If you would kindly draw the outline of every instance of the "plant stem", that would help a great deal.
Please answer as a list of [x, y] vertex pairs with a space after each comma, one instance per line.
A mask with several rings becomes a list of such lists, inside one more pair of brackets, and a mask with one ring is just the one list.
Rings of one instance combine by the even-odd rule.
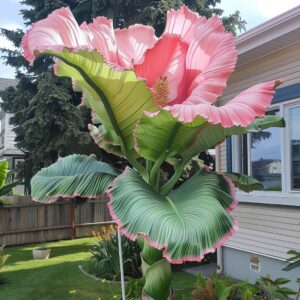
[[181, 176], [183, 172], [185, 166], [188, 161], [189, 160], [183, 160], [177, 167], [174, 174], [164, 186], [162, 187], [160, 195], [165, 195], [172, 190], [175, 185]]
[[[145, 279], [144, 291], [145, 295], [145, 299], [150, 299], [149, 296], [155, 300], [167, 300], [170, 294], [171, 290], [170, 288], [172, 276], [170, 263], [164, 258], [163, 259], [162, 251], [156, 249], [150, 246], [146, 240], [144, 239], [141, 253], [143, 278]], [[144, 296], [141, 297], [144, 299]]]
[[157, 181], [157, 177], [161, 166], [163, 163], [167, 158], [170, 152], [171, 147], [174, 140], [181, 125], [182, 124], [178, 122], [174, 124], [174, 125], [168, 139], [165, 150], [158, 158], [154, 164], [150, 174], [150, 184], [153, 186], [155, 186]]
[[75, 64], [74, 64], [63, 57], [59, 55], [55, 54], [43, 54], [53, 56], [59, 59], [79, 72], [80, 74], [83, 78], [91, 87], [97, 94], [102, 102], [108, 115], [112, 125], [115, 131], [120, 138], [121, 142], [121, 148], [123, 153], [126, 157], [129, 162], [141, 175], [145, 175], [146, 171], [145, 169], [129, 152], [126, 146], [124, 137], [119, 127], [113, 111], [106, 96], [103, 92], [93, 81], [85, 72], [85, 71]]

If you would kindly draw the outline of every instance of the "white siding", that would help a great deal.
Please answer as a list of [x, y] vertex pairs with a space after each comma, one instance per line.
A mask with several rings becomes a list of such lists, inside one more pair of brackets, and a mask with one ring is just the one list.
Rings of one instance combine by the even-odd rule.
[[283, 83], [280, 87], [283, 87], [300, 82], [300, 42], [289, 47], [269, 55], [247, 64], [245, 64], [237, 68], [231, 77], [225, 90], [223, 96], [219, 102], [226, 102], [231, 99], [237, 94], [243, 90], [255, 84], [276, 79], [280, 79]]
[[258, 253], [258, 254], [275, 257], [279, 259], [286, 259], [288, 250], [292, 249], [300, 251], [300, 208], [290, 207], [285, 207], [265, 205], [249, 204], [240, 203], [231, 215], [238, 218], [239, 224], [239, 231], [229, 239], [225, 244], [225, 246], [250, 252]]
[[[279, 259], [287, 259], [286, 252], [290, 249], [295, 249], [300, 251], [300, 207], [294, 207], [271, 205], [265, 205], [246, 203], [240, 203], [232, 214], [238, 218], [240, 230], [225, 244], [225, 246], [263, 255], [275, 257]], [[222, 98], [219, 102], [224, 103], [231, 99], [237, 94], [243, 90], [255, 84], [276, 79], [280, 79], [284, 83], [279, 87], [283, 87], [300, 82], [300, 41], [291, 46], [247, 64], [239, 66], [230, 80]], [[221, 161], [221, 170], [226, 171], [226, 144], [221, 145], [221, 154], [223, 161]]]

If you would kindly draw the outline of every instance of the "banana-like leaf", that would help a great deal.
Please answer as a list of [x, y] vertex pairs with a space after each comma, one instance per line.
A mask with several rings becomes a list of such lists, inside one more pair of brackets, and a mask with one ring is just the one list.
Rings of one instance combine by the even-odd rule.
[[[182, 123], [165, 110], [161, 110], [158, 114], [143, 114], [136, 125], [134, 138], [136, 151], [146, 159], [154, 161], [163, 153], [167, 151], [167, 158], [179, 153], [183, 158], [190, 158], [208, 149], [213, 148], [227, 137], [233, 135], [242, 135], [254, 131], [259, 131], [271, 127], [283, 127], [284, 123], [283, 118], [276, 116], [267, 116], [257, 119], [246, 128], [237, 126], [230, 128], [224, 128], [220, 125], [209, 125], [205, 119], [198, 117], [197, 122], [187, 123]], [[173, 137], [173, 130], [177, 124], [179, 126]], [[168, 148], [171, 136], [173, 139], [169, 149]]]
[[280, 128], [285, 127], [285, 122], [283, 118], [279, 116], [269, 115], [264, 116], [266, 117], [255, 119], [247, 128], [247, 132], [256, 132], [272, 127], [278, 127]]
[[[137, 123], [135, 130], [135, 148], [138, 153], [146, 159], [154, 161], [163, 153], [167, 151], [167, 157], [180, 153], [194, 142], [199, 131], [199, 128], [191, 127], [179, 121], [168, 112], [162, 109], [157, 115], [149, 116], [144, 114]], [[169, 146], [170, 138], [173, 138], [170, 144]], [[203, 124], [207, 122], [204, 119]]]
[[60, 159], [55, 163], [50, 166], [39, 171], [31, 180], [32, 196], [35, 201], [50, 203], [62, 198], [72, 198], [76, 197], [83, 198], [95, 198], [104, 192], [115, 177], [117, 173], [111, 166], [105, 163], [97, 161], [95, 157], [80, 155], [71, 155]]
[[6, 160], [1, 160], [0, 163], [0, 188], [1, 188], [5, 185], [8, 172], [9, 172], [8, 169], [8, 161]]
[[77, 52], [69, 52], [66, 49], [60, 52], [55, 52], [51, 50], [45, 51], [44, 54], [54, 55], [58, 60], [55, 70], [57, 75], [71, 77], [75, 83], [76, 87], [83, 91], [84, 103], [91, 107], [101, 119], [102, 123], [107, 131], [112, 132], [118, 127], [116, 134], [116, 138], [113, 142], [120, 145], [119, 136], [122, 136], [126, 145], [129, 150], [133, 149], [133, 132], [136, 122], [144, 111], [153, 111], [157, 110], [153, 104], [151, 91], [147, 88], [144, 80], [138, 79], [133, 71], [125, 70], [123, 71], [117, 70], [105, 63], [101, 55], [97, 51], [89, 52], [85, 50], [80, 50]]
[[20, 184], [20, 182], [18, 181], [17, 181], [7, 184], [0, 188], [0, 196], [8, 195], [11, 191], [12, 193], [13, 188]]
[[289, 250], [288, 253], [291, 257], [287, 260], [287, 266], [282, 269], [285, 271], [289, 271], [293, 269], [299, 268], [300, 270], [300, 252], [299, 252], [295, 250]]
[[253, 177], [238, 173], [232, 172], [234, 173], [223, 173], [228, 177], [229, 177], [237, 188], [248, 193], [254, 190], [263, 189], [263, 185], [257, 180], [254, 178]]
[[104, 129], [102, 125], [98, 128], [95, 126], [91, 124], [88, 125], [88, 126], [90, 133], [91, 136], [95, 142], [99, 147], [103, 149], [107, 152], [113, 154], [117, 156], [123, 157], [122, 150], [121, 152], [121, 147], [118, 145], [113, 144], [113, 142], [107, 138], [107, 137], [105, 134]]
[[187, 148], [184, 152], [181, 153], [182, 157], [192, 157], [206, 150], [214, 148], [219, 144], [223, 142], [227, 137], [234, 135], [241, 135], [246, 134], [249, 132], [254, 132], [261, 131], [268, 128], [273, 127], [284, 127], [285, 125], [283, 118], [276, 116], [264, 116], [266, 117], [256, 119], [246, 128], [235, 126], [231, 128], [224, 128], [220, 125], [209, 125], [202, 129], [192, 147]]
[[119, 226], [123, 234], [134, 240], [139, 236], [144, 236], [148, 239], [151, 246], [163, 250], [164, 257], [172, 263], [181, 263], [185, 261], [201, 261], [206, 253], [213, 252], [218, 247], [236, 231], [236, 225], [234, 220], [228, 213], [236, 203], [232, 195], [230, 180], [225, 178], [221, 175], [203, 170], [192, 177], [176, 189], [165, 196], [160, 195], [139, 176], [134, 170], [128, 168], [120, 176], [116, 178], [108, 192], [110, 197], [109, 208], [112, 217]]

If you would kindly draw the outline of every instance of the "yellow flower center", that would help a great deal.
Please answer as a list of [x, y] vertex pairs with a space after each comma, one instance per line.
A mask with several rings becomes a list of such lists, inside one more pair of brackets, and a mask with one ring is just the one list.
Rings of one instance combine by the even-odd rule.
[[169, 89], [168, 82], [166, 77], [159, 77], [161, 78], [157, 78], [153, 86], [153, 92], [152, 90], [153, 96], [154, 104], [160, 107], [163, 106], [165, 106], [167, 103], [168, 98], [169, 94]]

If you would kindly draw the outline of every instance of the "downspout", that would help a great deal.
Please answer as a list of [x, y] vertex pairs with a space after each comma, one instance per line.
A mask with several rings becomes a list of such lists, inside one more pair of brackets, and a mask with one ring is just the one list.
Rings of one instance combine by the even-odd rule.
[[[219, 247], [217, 250], [217, 272], [218, 274], [222, 273], [223, 269], [223, 256], [222, 247]], [[220, 146], [217, 146], [215, 149], [216, 153], [215, 164], [216, 164], [215, 168], [217, 172], [220, 172], [221, 170], [221, 151]]]

